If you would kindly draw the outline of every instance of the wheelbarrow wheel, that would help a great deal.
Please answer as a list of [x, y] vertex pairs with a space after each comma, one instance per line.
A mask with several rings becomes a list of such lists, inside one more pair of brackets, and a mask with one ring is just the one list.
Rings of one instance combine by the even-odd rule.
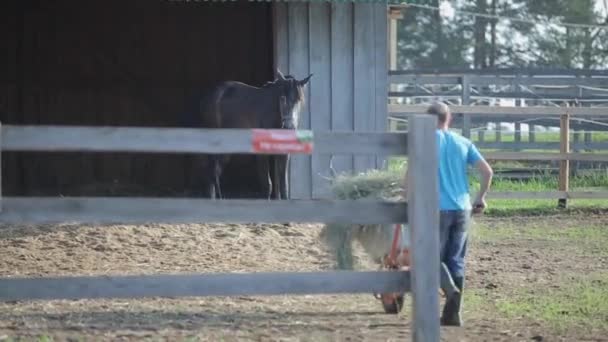
[[403, 307], [404, 299], [404, 295], [400, 294], [398, 295], [390, 295], [390, 298], [388, 297], [389, 295], [387, 295], [387, 297], [382, 299], [382, 303], [385, 313], [390, 314], [398, 314], [401, 310]]

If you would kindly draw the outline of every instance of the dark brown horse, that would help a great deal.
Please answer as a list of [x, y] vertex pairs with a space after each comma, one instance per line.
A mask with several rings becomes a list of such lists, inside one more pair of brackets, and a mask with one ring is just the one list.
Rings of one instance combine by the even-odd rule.
[[[297, 129], [298, 125], [299, 113], [305, 101], [304, 90], [312, 75], [311, 74], [300, 81], [289, 75], [285, 76], [277, 69], [278, 78], [259, 87], [255, 87], [241, 82], [233, 81], [227, 81], [220, 84], [213, 89], [206, 98], [199, 103], [199, 112], [203, 127], [208, 128], [232, 128], [249, 129], [253, 128], [272, 129]], [[275, 199], [286, 199], [288, 195], [288, 155], [255, 155], [255, 171], [264, 189], [265, 195], [270, 199], [273, 193]], [[210, 198], [222, 198], [220, 180], [223, 169], [230, 160], [232, 156], [215, 154], [207, 157], [203, 167], [204, 177], [204, 190]]]

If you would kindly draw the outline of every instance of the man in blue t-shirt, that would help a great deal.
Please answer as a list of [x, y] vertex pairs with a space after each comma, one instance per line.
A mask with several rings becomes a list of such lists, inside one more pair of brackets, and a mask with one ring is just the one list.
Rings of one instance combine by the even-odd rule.
[[[462, 326], [460, 311], [462, 300], [462, 292], [464, 287], [465, 265], [465, 259], [471, 212], [480, 213], [486, 208], [485, 197], [489, 189], [493, 174], [493, 170], [480, 153], [474, 144], [468, 139], [448, 130], [452, 117], [448, 106], [443, 103], [435, 102], [427, 110], [427, 114], [436, 115], [438, 120], [438, 128], [436, 132], [439, 169], [438, 168], [440, 209], [440, 261], [447, 267], [455, 285], [459, 291], [447, 296], [441, 319], [442, 325], [449, 325]], [[481, 175], [480, 189], [472, 205], [469, 191], [469, 186], [467, 170], [469, 166], [477, 168]]]

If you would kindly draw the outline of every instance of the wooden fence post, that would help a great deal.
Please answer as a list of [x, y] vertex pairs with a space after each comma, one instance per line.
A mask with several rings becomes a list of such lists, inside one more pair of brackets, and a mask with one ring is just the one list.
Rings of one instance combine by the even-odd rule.
[[1, 160], [2, 154], [2, 124], [0, 121], [0, 212], [2, 212], [2, 169], [2, 164]]
[[437, 176], [438, 162], [436, 152], [436, 134], [437, 117], [428, 115], [416, 115], [411, 117], [411, 122], [408, 132], [408, 177], [407, 181], [408, 211], [412, 259], [411, 278], [413, 301], [413, 330], [412, 335], [413, 341], [439, 342], [440, 333], [439, 318], [439, 299], [438, 295], [439, 281], [439, 212], [438, 181]]
[[[569, 153], [570, 148], [569, 135], [569, 113], [560, 116], [560, 153], [565, 154]], [[567, 192], [569, 188], [569, 160], [560, 160], [559, 177], [559, 190]], [[558, 208], [566, 208], [567, 204], [567, 198], [559, 198], [558, 201]]]
[[[464, 75], [461, 79], [462, 94], [461, 97], [462, 105], [470, 105], [470, 79], [469, 75]], [[464, 113], [463, 118], [463, 122], [462, 135], [468, 138], [472, 137], [471, 136], [471, 116]]]

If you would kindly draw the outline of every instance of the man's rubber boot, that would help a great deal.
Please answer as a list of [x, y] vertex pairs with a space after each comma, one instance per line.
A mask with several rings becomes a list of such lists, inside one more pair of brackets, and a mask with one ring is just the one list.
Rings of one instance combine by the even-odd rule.
[[450, 326], [462, 326], [461, 313], [462, 299], [464, 284], [464, 277], [454, 277], [453, 280], [459, 291], [455, 293], [451, 296], [447, 297], [443, 312], [441, 319], [441, 325]]
[[457, 286], [453, 280], [446, 265], [442, 262], [440, 265], [440, 284], [441, 288], [444, 292], [446, 294], [446, 298], [451, 298], [456, 292], [460, 292]]

